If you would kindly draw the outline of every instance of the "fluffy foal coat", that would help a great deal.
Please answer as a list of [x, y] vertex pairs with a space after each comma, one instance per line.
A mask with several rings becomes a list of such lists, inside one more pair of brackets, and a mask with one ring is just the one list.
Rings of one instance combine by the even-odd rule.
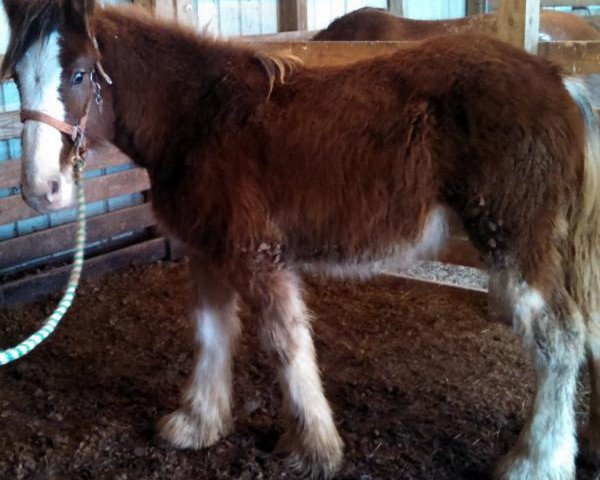
[[[198, 358], [180, 408], [160, 421], [160, 434], [178, 447], [202, 448], [213, 444], [231, 429], [231, 359], [241, 330], [236, 308], [241, 297], [259, 324], [264, 347], [272, 354], [278, 369], [288, 423], [282, 442], [294, 461], [314, 476], [332, 477], [342, 463], [342, 443], [323, 392], [297, 265], [340, 274], [368, 275], [379, 262], [403, 263], [442, 244], [448, 210], [458, 213], [468, 234], [490, 266], [492, 296], [510, 317], [536, 367], [537, 388], [530, 417], [515, 446], [497, 469], [502, 480], [574, 480], [576, 451], [574, 401], [578, 368], [587, 352], [594, 382], [589, 433], [584, 444], [593, 457], [600, 455], [600, 360], [598, 230], [600, 223], [598, 126], [587, 99], [574, 82], [564, 82], [556, 66], [495, 40], [462, 35], [430, 40], [418, 46], [344, 68], [296, 69], [284, 75], [284, 62], [236, 45], [215, 41], [128, 9], [97, 9], [84, 0], [66, 0], [60, 4], [60, 96], [66, 121], [78, 123], [94, 85], [86, 78], [77, 84], [76, 75], [93, 70], [98, 55], [90, 38], [95, 34], [104, 66], [114, 85], [105, 85], [104, 114], [90, 112], [91, 133], [103, 132], [151, 175], [153, 207], [162, 224], [188, 245], [194, 289], [193, 317], [198, 327]], [[23, 62], [32, 47], [42, 52], [44, 35], [35, 30], [35, 6], [59, 7], [49, 0], [30, 1], [27, 16], [21, 1], [6, 1], [14, 31], [4, 70], [17, 69], [21, 89], [30, 70]], [[24, 155], [24, 170], [34, 160]]]

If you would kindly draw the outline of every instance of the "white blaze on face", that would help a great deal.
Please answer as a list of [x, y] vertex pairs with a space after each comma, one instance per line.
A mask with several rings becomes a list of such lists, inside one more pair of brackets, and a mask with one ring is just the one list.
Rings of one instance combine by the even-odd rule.
[[[61, 172], [60, 155], [63, 145], [62, 134], [53, 127], [37, 121], [27, 121], [24, 125], [22, 140], [23, 150], [22, 185], [24, 198], [35, 208], [42, 210], [52, 210], [65, 207], [71, 203], [73, 191], [70, 171]], [[59, 34], [55, 32], [46, 38], [33, 43], [15, 68], [19, 81], [22, 109], [44, 112], [60, 120], [65, 120], [65, 108], [61, 100], [59, 92], [62, 70], [59, 60]]]

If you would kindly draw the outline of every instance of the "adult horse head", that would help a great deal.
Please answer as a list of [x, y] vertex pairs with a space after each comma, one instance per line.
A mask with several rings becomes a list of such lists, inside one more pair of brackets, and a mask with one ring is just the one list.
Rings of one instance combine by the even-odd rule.
[[[2, 67], [2, 77], [13, 74], [19, 90], [21, 100], [23, 128], [22, 137], [22, 195], [27, 203], [40, 212], [47, 212], [70, 206], [74, 197], [72, 159], [85, 148], [84, 132], [88, 115], [94, 104], [100, 101], [96, 69], [97, 53], [86, 17], [93, 7], [87, 2], [60, 2], [56, 0], [34, 0], [27, 2], [15, 0], [5, 0], [5, 5], [11, 28], [11, 35], [6, 55]], [[65, 43], [78, 45], [78, 50], [61, 59], [61, 52]], [[76, 36], [85, 36], [89, 42], [73, 42], [69, 40]]]

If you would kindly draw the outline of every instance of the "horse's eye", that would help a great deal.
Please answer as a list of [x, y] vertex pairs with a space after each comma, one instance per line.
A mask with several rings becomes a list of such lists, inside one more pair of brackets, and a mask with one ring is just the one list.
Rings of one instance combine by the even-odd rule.
[[71, 84], [75, 86], [81, 84], [84, 78], [85, 74], [85, 72], [83, 71], [78, 71], [74, 73], [71, 80]]

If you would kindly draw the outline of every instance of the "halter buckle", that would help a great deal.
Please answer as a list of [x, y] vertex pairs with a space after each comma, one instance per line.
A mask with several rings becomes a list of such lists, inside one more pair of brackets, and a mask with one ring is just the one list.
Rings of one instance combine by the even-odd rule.
[[97, 78], [97, 74], [94, 68], [90, 72], [90, 81], [93, 86], [93, 90], [94, 100], [98, 109], [101, 114], [102, 112], [103, 99], [102, 96], [102, 88]]
[[73, 170], [73, 175], [78, 182], [82, 177], [83, 172], [85, 167], [85, 159], [81, 155], [77, 149], [71, 159], [71, 163]]
[[85, 132], [84, 128], [80, 125], [73, 126], [73, 131], [71, 135], [71, 140], [74, 146], [76, 151], [78, 152], [85, 147]]
[[73, 167], [81, 171], [85, 166], [85, 160], [81, 155], [76, 153], [72, 158], [71, 163]]

